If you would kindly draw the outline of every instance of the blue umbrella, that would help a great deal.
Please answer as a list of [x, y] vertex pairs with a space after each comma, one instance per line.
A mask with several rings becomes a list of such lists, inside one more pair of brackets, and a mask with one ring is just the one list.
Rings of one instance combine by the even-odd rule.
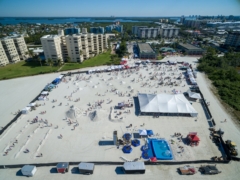
[[124, 136], [124, 140], [125, 138], [128, 142], [131, 138], [131, 134], [129, 133], [125, 133]]
[[131, 140], [133, 141], [131, 142], [134, 147], [136, 147], [140, 145], [140, 140], [136, 139], [133, 139], [135, 140]]
[[145, 159], [149, 159], [150, 158], [147, 152], [145, 150], [142, 154], [142, 158]]
[[147, 132], [148, 137], [149, 136], [153, 135], [153, 131], [151, 130], [146, 130]]
[[132, 151], [132, 147], [130, 146], [124, 146], [122, 150], [124, 153], [131, 153]]

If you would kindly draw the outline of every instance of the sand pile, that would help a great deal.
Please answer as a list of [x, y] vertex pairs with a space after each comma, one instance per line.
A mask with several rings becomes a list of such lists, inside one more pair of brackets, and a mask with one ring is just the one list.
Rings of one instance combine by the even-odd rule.
[[76, 119], [76, 113], [74, 108], [73, 107], [69, 109], [66, 113], [67, 118], [74, 119]]

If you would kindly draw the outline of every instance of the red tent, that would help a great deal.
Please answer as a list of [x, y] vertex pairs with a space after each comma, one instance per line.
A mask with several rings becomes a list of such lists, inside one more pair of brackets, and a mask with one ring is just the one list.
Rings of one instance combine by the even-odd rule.
[[125, 69], [129, 69], [130, 67], [127, 65], [125, 65]]
[[127, 62], [128, 61], [124, 60], [119, 63], [122, 65], [123, 65], [127, 63]]
[[189, 137], [187, 138], [191, 141], [189, 142], [199, 142], [200, 140], [200, 138], [198, 137], [196, 132], [190, 132], [187, 137]]

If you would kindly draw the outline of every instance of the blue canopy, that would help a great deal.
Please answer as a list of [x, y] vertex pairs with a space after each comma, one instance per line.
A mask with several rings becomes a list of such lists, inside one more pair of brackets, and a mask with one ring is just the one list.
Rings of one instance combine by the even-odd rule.
[[60, 78], [57, 78], [51, 83], [55, 84], [59, 84], [61, 80]]
[[124, 153], [129, 153], [129, 155], [132, 151], [132, 147], [130, 146], [124, 146], [122, 150]]
[[146, 130], [147, 132], [148, 137], [149, 136], [153, 135], [153, 131], [151, 130]]
[[143, 151], [142, 154], [142, 158], [145, 159], [149, 159], [150, 158], [149, 154], [145, 151]]
[[133, 139], [135, 140], [131, 140], [133, 141], [131, 142], [134, 147], [136, 147], [140, 145], [140, 140], [136, 139]]

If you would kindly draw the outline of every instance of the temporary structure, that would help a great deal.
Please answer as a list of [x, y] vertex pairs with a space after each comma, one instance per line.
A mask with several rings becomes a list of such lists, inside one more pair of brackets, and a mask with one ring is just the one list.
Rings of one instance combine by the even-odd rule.
[[27, 114], [30, 110], [32, 108], [28, 107], [24, 107], [26, 108], [22, 109], [21, 113], [22, 111], [22, 114]]
[[144, 174], [145, 172], [145, 166], [144, 162], [125, 162], [123, 166], [123, 169], [126, 174], [137, 173]]
[[199, 143], [200, 139], [197, 135], [197, 132], [191, 132], [187, 135], [187, 139], [189, 140], [190, 145], [195, 145], [193, 144], [198, 145]]
[[196, 99], [202, 99], [200, 94], [199, 93], [191, 92], [189, 89], [187, 92], [189, 96], [190, 97]]
[[48, 95], [50, 93], [48, 91], [45, 91], [41, 92], [41, 95]]
[[24, 176], [29, 176], [27, 177], [32, 176], [36, 173], [37, 169], [36, 166], [28, 165], [24, 165], [21, 169], [21, 171]]
[[26, 107], [35, 107], [36, 105], [36, 103], [31, 103]]
[[183, 94], [176, 94], [172, 95], [166, 94], [140, 94], [139, 92], [138, 97], [140, 108], [140, 112], [141, 114], [150, 113], [161, 113], [184, 114], [189, 114], [193, 117], [195, 117], [199, 114], [197, 112], [192, 106], [189, 102], [184, 96]]
[[139, 130], [139, 135], [144, 136], [142, 135], [147, 135], [147, 132], [144, 128], [143, 130]]
[[81, 174], [93, 174], [94, 170], [94, 163], [88, 163], [82, 162], [78, 165], [79, 171]]
[[57, 172], [59, 173], [63, 173], [68, 172], [69, 167], [69, 163], [67, 162], [61, 162], [57, 164], [56, 169], [57, 167]]

